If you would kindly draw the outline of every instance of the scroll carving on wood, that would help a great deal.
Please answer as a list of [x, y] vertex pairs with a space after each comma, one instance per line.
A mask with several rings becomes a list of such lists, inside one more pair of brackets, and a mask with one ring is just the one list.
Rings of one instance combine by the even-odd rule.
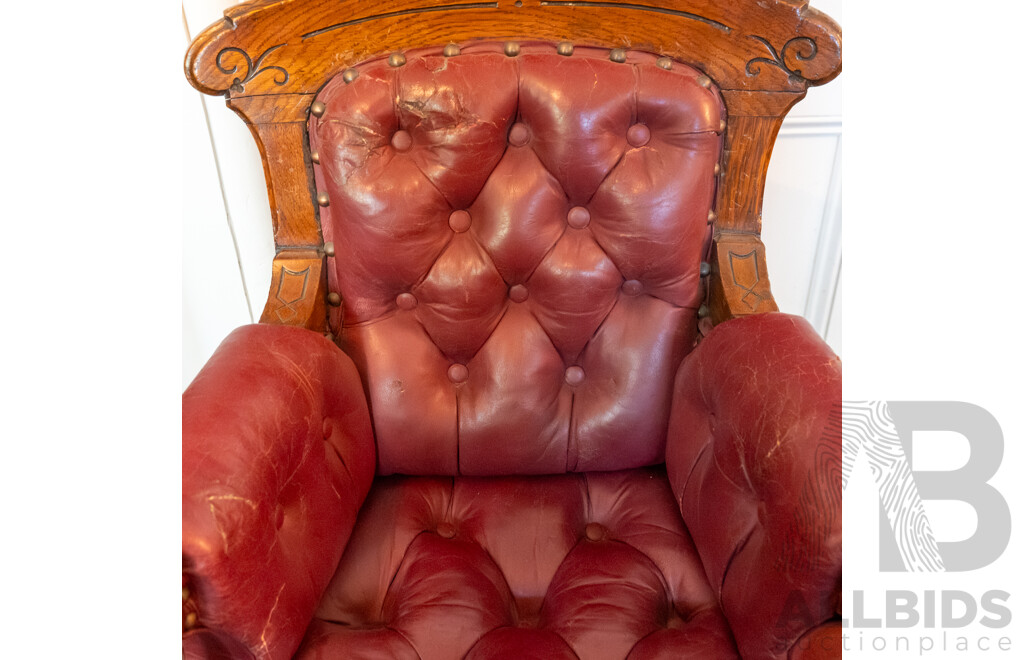
[[243, 78], [235, 77], [230, 85], [221, 92], [225, 93], [229, 91], [240, 94], [244, 92], [244, 84], [262, 73], [274, 70], [274, 83], [278, 86], [283, 86], [288, 82], [289, 74], [283, 67], [276, 65], [262, 66], [264, 60], [269, 54], [286, 44], [278, 44], [267, 49], [253, 62], [250, 56], [243, 49], [236, 47], [225, 47], [218, 52], [215, 61], [218, 70], [224, 74], [231, 75], [238, 72], [238, 63], [229, 67], [225, 65], [225, 59], [236, 59], [240, 56], [245, 66], [245, 74]]
[[654, 53], [695, 66], [715, 81], [721, 89], [801, 93], [811, 84], [821, 84], [837, 76], [841, 68], [841, 34], [836, 24], [802, 0], [732, 0], [726, 3], [703, 0], [392, 0], [382, 3], [367, 3], [356, 0], [252, 0], [226, 9], [224, 22], [212, 25], [196, 38], [185, 59], [190, 82], [204, 93], [232, 95], [314, 94], [329, 79], [357, 63], [387, 53], [447, 44], [465, 44], [484, 39], [524, 39], [617, 47]]
[[816, 83], [820, 80], [805, 77], [801, 68], [790, 66], [789, 61], [808, 62], [814, 59], [818, 53], [817, 43], [809, 37], [795, 37], [787, 41], [780, 50], [776, 50], [768, 40], [760, 36], [748, 35], [748, 37], [764, 45], [769, 53], [770, 57], [756, 57], [748, 61], [746, 65], [746, 73], [754, 78], [759, 75], [763, 66], [768, 65], [776, 67], [787, 73], [791, 81], [795, 83]]

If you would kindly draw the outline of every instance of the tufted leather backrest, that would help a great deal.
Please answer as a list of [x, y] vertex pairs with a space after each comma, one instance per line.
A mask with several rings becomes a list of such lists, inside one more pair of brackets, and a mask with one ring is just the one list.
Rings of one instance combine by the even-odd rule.
[[443, 54], [441, 48], [367, 62], [330, 81], [321, 91], [309, 125], [324, 240], [334, 242], [336, 254], [329, 269], [330, 289], [342, 292], [340, 344], [359, 366], [370, 403], [382, 474], [530, 474], [619, 469], [663, 462], [671, 391], [677, 367], [694, 342], [697, 310], [703, 295], [699, 267], [708, 247], [725, 112], [718, 91], [698, 70], [633, 50], [619, 63], [604, 49], [578, 47], [570, 54], [559, 54], [553, 44], [508, 45], [481, 43]]

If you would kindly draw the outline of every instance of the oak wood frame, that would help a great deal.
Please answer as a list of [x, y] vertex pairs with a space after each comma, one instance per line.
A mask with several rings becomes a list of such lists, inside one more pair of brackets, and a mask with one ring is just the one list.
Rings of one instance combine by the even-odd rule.
[[725, 145], [716, 204], [708, 303], [713, 324], [737, 316], [777, 310], [767, 273], [764, 246], [760, 238], [764, 184], [772, 148], [785, 115], [810, 86], [828, 83], [841, 72], [841, 29], [830, 18], [799, 0], [642, 0], [638, 2], [566, 0], [502, 0], [483, 2], [456, 0], [385, 0], [371, 4], [354, 0], [254, 0], [226, 10], [223, 20], [202, 31], [188, 50], [184, 66], [190, 83], [203, 93], [226, 96], [228, 106], [248, 124], [262, 156], [272, 214], [276, 252], [272, 285], [260, 322], [298, 325], [326, 333], [327, 271], [306, 129], [309, 108], [321, 86], [348, 67], [378, 55], [424, 47], [476, 41], [541, 40], [579, 45], [642, 50], [674, 58], [705, 72], [721, 89], [727, 112]]

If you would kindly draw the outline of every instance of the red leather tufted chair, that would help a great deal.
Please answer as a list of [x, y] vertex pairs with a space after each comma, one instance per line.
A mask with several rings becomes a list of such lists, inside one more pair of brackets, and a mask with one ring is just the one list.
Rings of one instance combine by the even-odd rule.
[[[183, 396], [183, 643], [186, 658], [734, 658], [837, 657], [841, 569], [839, 361], [802, 319], [774, 312], [757, 231], [749, 232], [751, 195], [759, 230], [760, 187], [777, 124], [801, 90], [734, 89], [743, 75], [760, 85], [802, 87], [838, 74], [838, 31], [821, 14], [784, 2], [773, 3], [768, 28], [813, 40], [814, 54], [794, 40], [764, 60], [719, 51], [765, 45], [736, 33], [757, 11], [668, 3], [643, 18], [645, 30], [667, 20], [720, 61], [653, 41], [646, 50], [573, 45], [557, 36], [574, 27], [590, 42], [617, 45], [608, 3], [518, 3], [494, 8], [414, 3], [359, 19], [355, 3], [294, 2], [245, 5], [196, 39], [186, 64], [194, 84], [207, 92], [218, 74], [232, 105], [251, 125], [264, 154], [280, 249], [264, 321], [233, 332]], [[364, 53], [317, 37], [356, 28], [378, 37], [391, 20], [415, 21]], [[512, 21], [495, 27], [488, 10]]]

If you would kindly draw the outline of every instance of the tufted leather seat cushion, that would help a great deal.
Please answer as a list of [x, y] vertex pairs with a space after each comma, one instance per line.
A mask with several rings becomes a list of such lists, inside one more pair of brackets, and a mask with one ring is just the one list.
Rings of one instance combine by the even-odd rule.
[[380, 473], [459, 475], [542, 474], [627, 468], [662, 463], [673, 379], [694, 340], [696, 309], [701, 299], [700, 263], [707, 251], [724, 112], [718, 91], [695, 70], [676, 62], [667, 70], [651, 55], [631, 51], [625, 63], [610, 62], [608, 50], [578, 47], [571, 56], [558, 55], [553, 44], [523, 44], [515, 57], [504, 54], [501, 44], [475, 44], [450, 58], [439, 50], [406, 53], [401, 67], [377, 59], [331, 81], [318, 96], [327, 111], [310, 119], [310, 147], [318, 156], [314, 169], [318, 190], [330, 199], [320, 212], [324, 238], [337, 246], [328, 282], [344, 301], [331, 322], [361, 372], [372, 412]]
[[390, 477], [377, 480], [297, 658], [545, 658], [737, 658], [734, 643], [689, 535], [682, 522], [663, 469], [651, 468], [608, 473], [496, 478]]

